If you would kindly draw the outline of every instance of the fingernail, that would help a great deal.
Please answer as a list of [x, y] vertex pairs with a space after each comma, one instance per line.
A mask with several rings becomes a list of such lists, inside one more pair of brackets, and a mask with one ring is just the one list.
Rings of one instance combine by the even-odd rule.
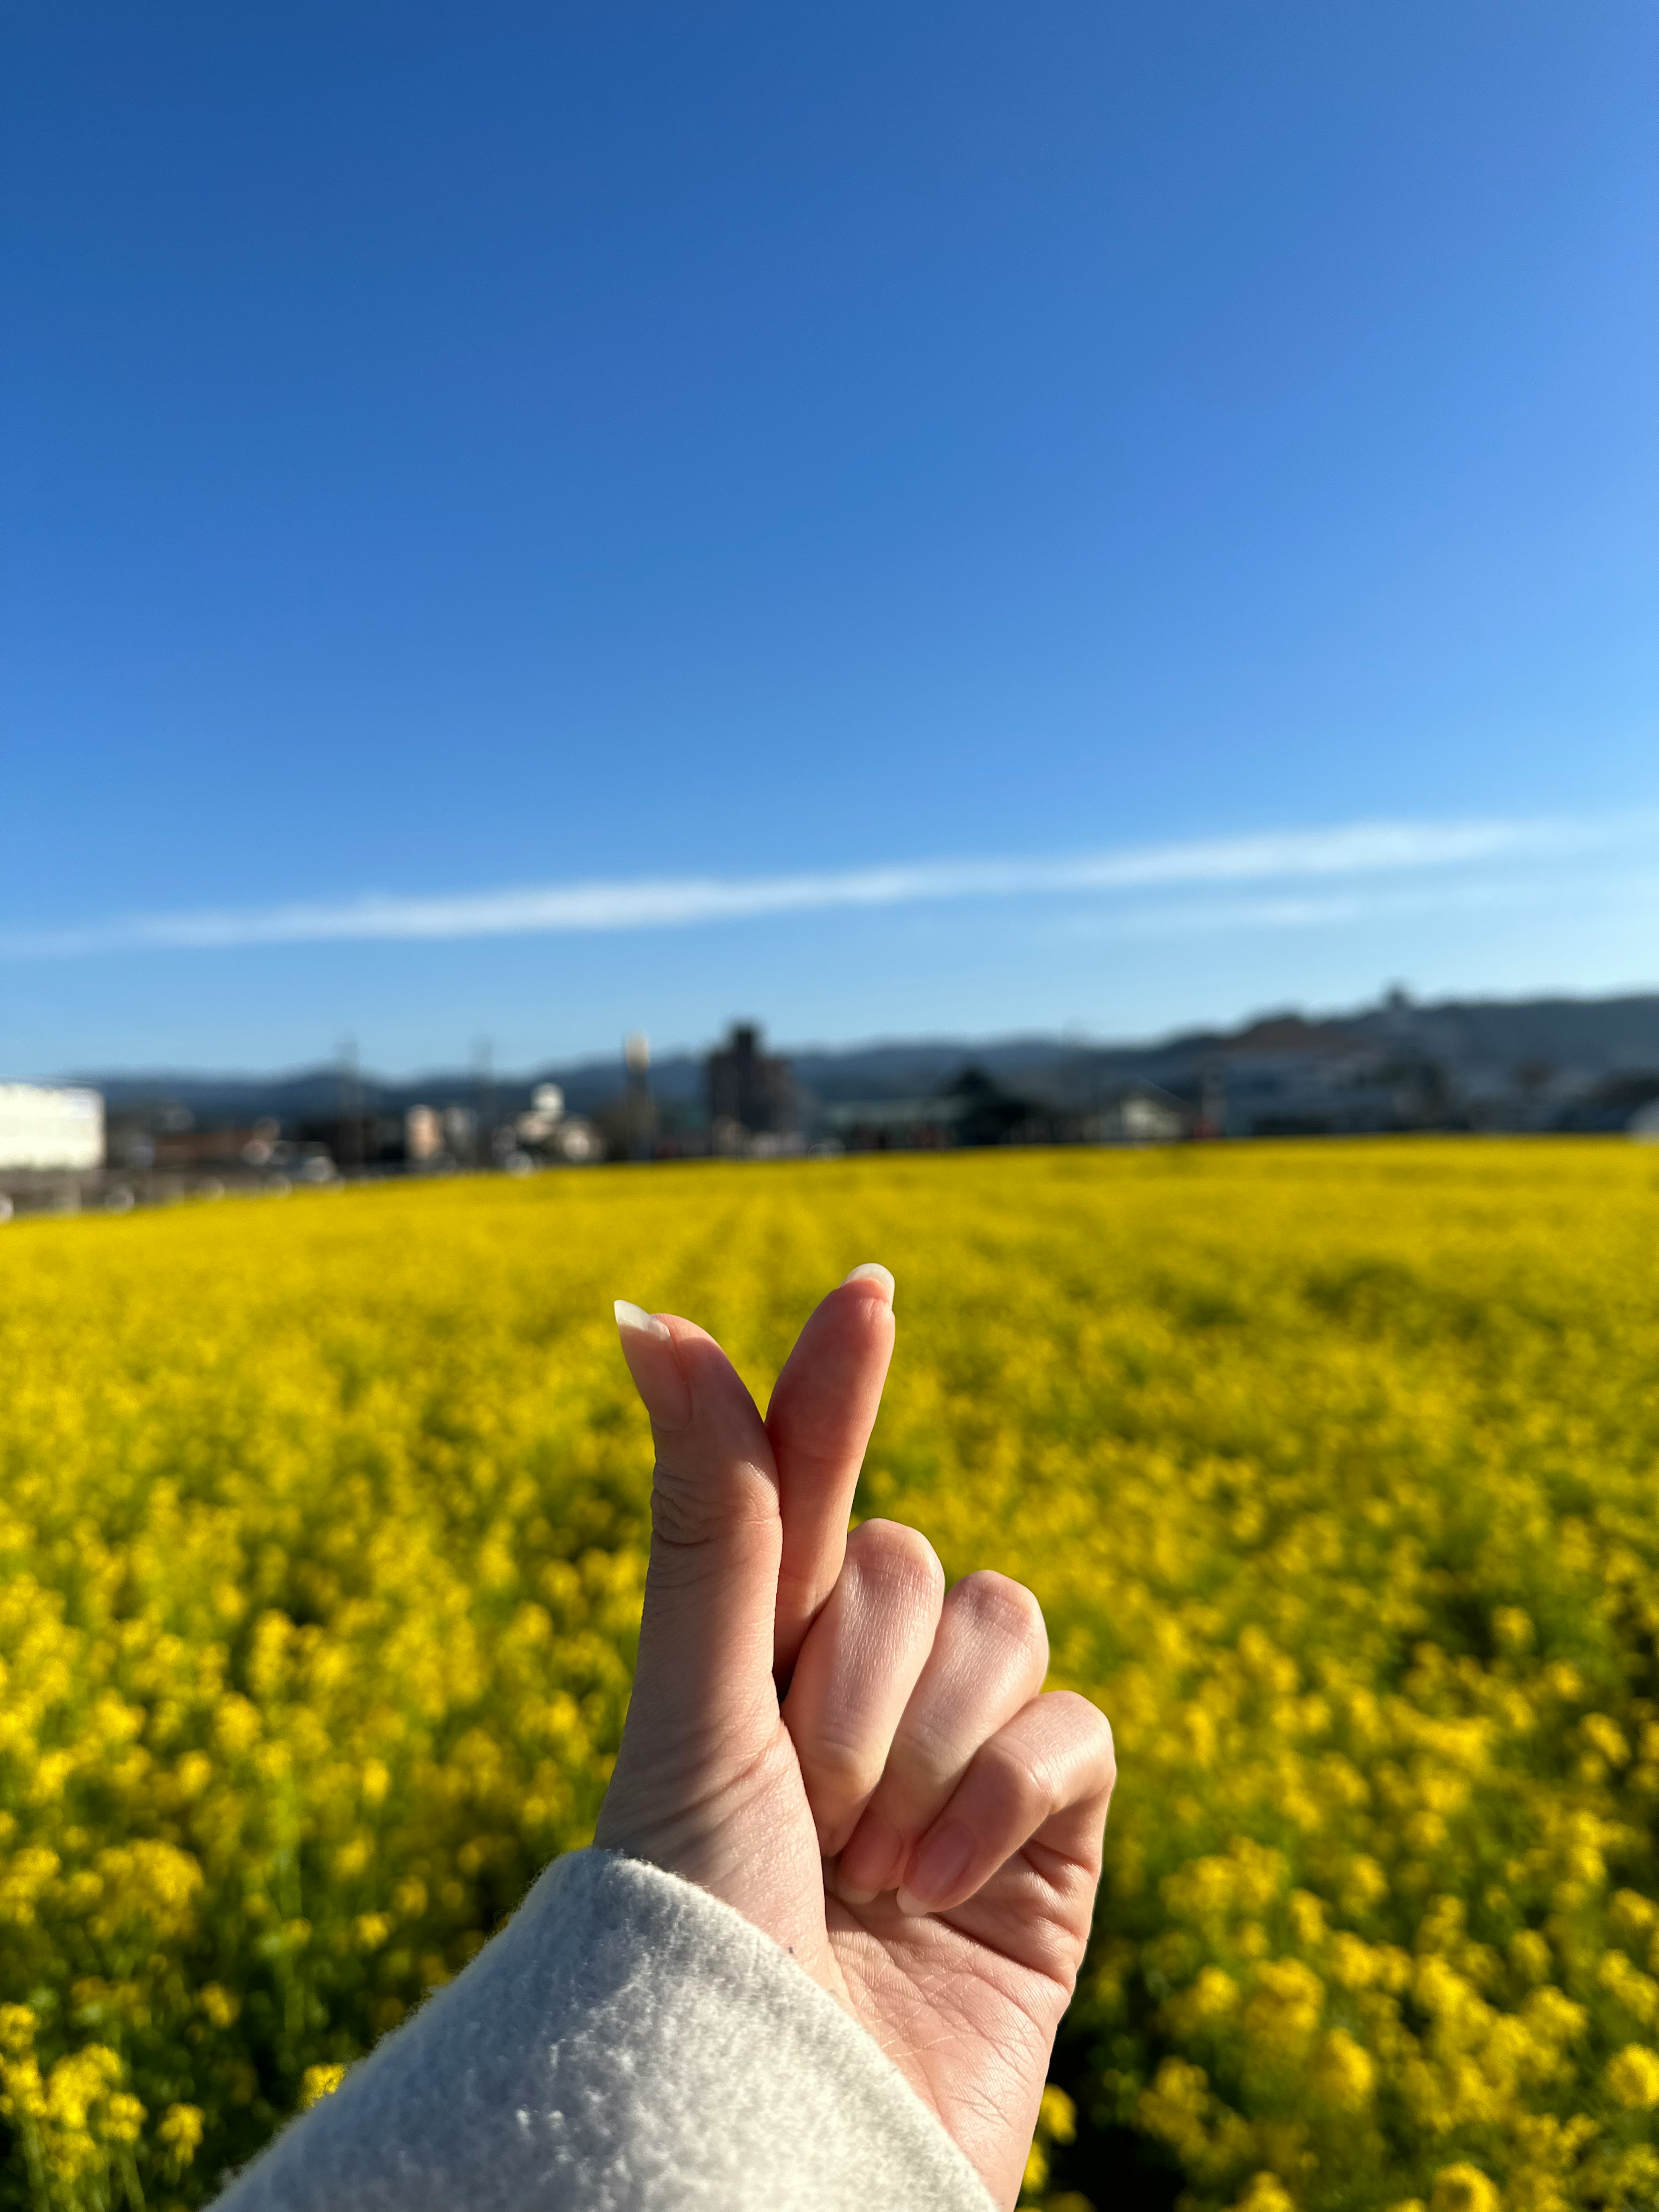
[[948, 1897], [967, 1869], [973, 1853], [974, 1839], [967, 1827], [953, 1823], [933, 1832], [920, 1847], [904, 1884], [898, 1890], [896, 1900], [900, 1911], [911, 1917], [927, 1913]]
[[636, 1331], [666, 1343], [672, 1340], [665, 1324], [640, 1306], [624, 1299], [616, 1299], [613, 1309], [618, 1329]]
[[684, 1428], [691, 1421], [693, 1410], [690, 1391], [676, 1352], [672, 1334], [663, 1322], [628, 1300], [616, 1300], [614, 1308], [623, 1356], [641, 1399], [653, 1424], [659, 1429]]
[[877, 1284], [884, 1291], [886, 1302], [890, 1306], [893, 1302], [895, 1289], [895, 1278], [890, 1271], [879, 1263], [867, 1262], [855, 1267], [844, 1279], [843, 1286], [860, 1281], [868, 1281]]
[[846, 1881], [837, 1869], [834, 1880], [835, 1893], [843, 1902], [854, 1906], [860, 1906], [872, 1902], [877, 1895], [875, 1891], [857, 1887]]
[[872, 1807], [866, 1809], [837, 1862], [837, 1892], [847, 1903], [865, 1904], [892, 1886], [896, 1875], [902, 1870], [905, 1844], [902, 1834]]

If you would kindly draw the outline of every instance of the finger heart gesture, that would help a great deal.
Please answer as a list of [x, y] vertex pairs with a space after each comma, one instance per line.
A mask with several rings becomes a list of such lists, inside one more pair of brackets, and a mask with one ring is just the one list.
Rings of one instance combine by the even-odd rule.
[[690, 1322], [617, 1304], [623, 1353], [651, 1420], [656, 1454], [652, 1544], [632, 1706], [595, 1841], [699, 1883], [783, 1946], [878, 2040], [1005, 2205], [1017, 2197], [1055, 2030], [1070, 1998], [1088, 1936], [1115, 1766], [1106, 1719], [1080, 1696], [1042, 1691], [1048, 1652], [1040, 1608], [1030, 1593], [997, 1573], [973, 1573], [950, 1589], [928, 1541], [916, 1531], [878, 1520], [846, 1533], [854, 1492], [892, 1352], [892, 1279], [883, 1267], [862, 1267], [822, 1302], [807, 1322], [776, 1384], [764, 1421], [716, 1342]]

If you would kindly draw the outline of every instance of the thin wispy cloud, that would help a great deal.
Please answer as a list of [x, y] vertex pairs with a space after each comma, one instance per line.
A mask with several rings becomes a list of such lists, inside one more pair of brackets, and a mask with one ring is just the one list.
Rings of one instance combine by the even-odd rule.
[[1079, 939], [1168, 938], [1245, 932], [1296, 933], [1449, 915], [1536, 910], [1547, 902], [1551, 910], [1609, 908], [1648, 923], [1659, 909], [1659, 869], [1612, 871], [1600, 865], [1590, 870], [1540, 872], [1525, 870], [1465, 878], [1437, 876], [1401, 885], [1373, 882], [1339, 889], [1278, 892], [1228, 899], [1200, 897], [1126, 905], [1072, 914], [1053, 926], [1054, 934]]
[[79, 927], [0, 933], [0, 958], [16, 962], [149, 951], [210, 950], [351, 941], [439, 941], [506, 936], [660, 929], [842, 908], [876, 908], [949, 901], [1351, 879], [1449, 873], [1477, 865], [1557, 860], [1627, 842], [1633, 824], [1486, 819], [1456, 822], [1376, 822], [1045, 858], [945, 861], [743, 878], [689, 876], [523, 886], [455, 895], [367, 894], [347, 900], [132, 915]]

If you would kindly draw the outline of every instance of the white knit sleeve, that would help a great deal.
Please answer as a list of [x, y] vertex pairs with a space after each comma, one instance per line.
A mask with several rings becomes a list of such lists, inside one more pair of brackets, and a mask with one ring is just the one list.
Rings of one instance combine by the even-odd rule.
[[350, 2071], [338, 2091], [291, 2124], [217, 2202], [216, 2212], [991, 2212], [992, 2201], [972, 2166], [871, 2037], [772, 1940], [706, 1892], [650, 1866], [594, 1849], [562, 1857], [541, 1877], [514, 1917], [462, 1973]]

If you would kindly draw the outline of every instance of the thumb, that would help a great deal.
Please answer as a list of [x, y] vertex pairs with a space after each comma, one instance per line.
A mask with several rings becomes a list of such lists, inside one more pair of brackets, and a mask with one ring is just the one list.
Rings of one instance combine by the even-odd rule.
[[624, 1358], [651, 1420], [655, 1454], [652, 1507], [653, 1533], [629, 1734], [648, 1733], [654, 1751], [678, 1741], [707, 1782], [714, 1779], [698, 1747], [744, 1759], [777, 1718], [772, 1671], [774, 1622], [781, 1547], [778, 1479], [766, 1428], [744, 1385], [716, 1342], [691, 1322], [617, 1301], [616, 1310]]

